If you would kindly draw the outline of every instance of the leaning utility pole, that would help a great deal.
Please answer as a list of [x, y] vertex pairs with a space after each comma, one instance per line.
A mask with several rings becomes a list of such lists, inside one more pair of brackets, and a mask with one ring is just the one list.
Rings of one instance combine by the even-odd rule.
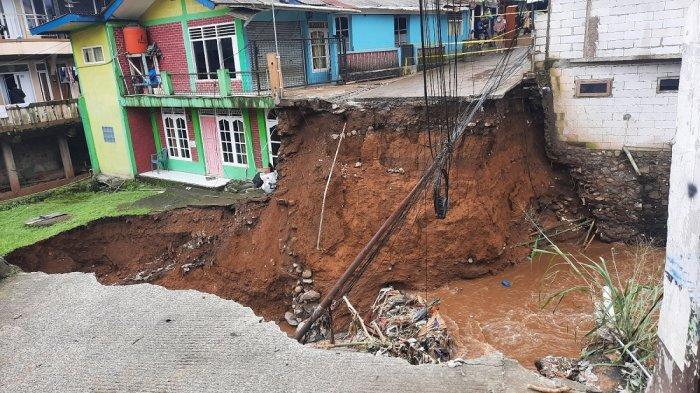
[[691, 0], [686, 19], [684, 47], [678, 99], [677, 133], [674, 139], [670, 186], [667, 251], [664, 281], [664, 297], [661, 308], [658, 333], [660, 340], [655, 371], [648, 391], [668, 393], [697, 393], [700, 389], [700, 348], [700, 127], [700, 22], [700, 0]]

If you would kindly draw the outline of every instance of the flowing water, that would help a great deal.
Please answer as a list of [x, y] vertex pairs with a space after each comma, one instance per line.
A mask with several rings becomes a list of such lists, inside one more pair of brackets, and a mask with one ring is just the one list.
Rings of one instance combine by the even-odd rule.
[[[476, 279], [455, 281], [431, 293], [430, 297], [441, 298], [440, 312], [450, 326], [458, 348], [457, 355], [467, 358], [478, 357], [494, 349], [530, 368], [534, 368], [534, 361], [548, 355], [578, 357], [585, 344], [585, 335], [593, 325], [593, 307], [589, 296], [582, 293], [571, 294], [557, 307], [542, 308], [543, 301], [547, 298], [547, 294], [579, 285], [581, 281], [570, 274], [570, 269], [562, 264], [560, 259], [541, 254], [529, 262], [523, 263], [499, 274]], [[622, 277], [629, 277], [632, 273], [635, 247], [625, 245], [594, 243], [584, 251], [574, 244], [561, 246], [568, 252], [580, 256], [580, 252], [597, 261], [600, 256], [610, 261], [614, 252], [617, 269]], [[661, 274], [657, 268], [663, 264], [663, 249], [653, 248], [648, 255], [649, 274]], [[544, 280], [545, 276], [555, 271], [559, 273], [554, 280]]]

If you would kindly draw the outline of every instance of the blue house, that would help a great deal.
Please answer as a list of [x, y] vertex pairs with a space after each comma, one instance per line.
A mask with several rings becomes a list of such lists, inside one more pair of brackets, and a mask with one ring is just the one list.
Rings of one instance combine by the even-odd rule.
[[[286, 87], [330, 82], [375, 79], [401, 75], [406, 70], [421, 63], [421, 49], [422, 44], [419, 2], [415, 0], [372, 1], [356, 0], [333, 1], [324, 0], [325, 5], [310, 6], [301, 2], [283, 1], [275, 2], [274, 18], [270, 2], [256, 12], [250, 12], [244, 16], [248, 43], [253, 61], [253, 68], [265, 65], [265, 54], [279, 50]], [[479, 13], [479, 5], [473, 9], [468, 6], [442, 10], [437, 14], [434, 10], [427, 13], [425, 42], [431, 57], [463, 51], [465, 42], [473, 36], [472, 28], [475, 12]], [[214, 3], [229, 4], [236, 3], [242, 7], [251, 2], [244, 0], [215, 0]], [[277, 45], [275, 46], [275, 26], [277, 31]]]

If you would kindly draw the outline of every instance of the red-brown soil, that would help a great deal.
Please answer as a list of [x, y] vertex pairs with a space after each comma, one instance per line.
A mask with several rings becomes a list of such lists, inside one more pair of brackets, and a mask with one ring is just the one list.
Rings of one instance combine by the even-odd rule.
[[[280, 321], [290, 306], [298, 276], [293, 271], [293, 262], [312, 270], [315, 289], [325, 294], [414, 184], [428, 163], [427, 139], [421, 124], [422, 108], [407, 105], [369, 108], [350, 107], [340, 113], [295, 109], [284, 110], [280, 121], [284, 134], [279, 188], [266, 203], [250, 203], [237, 206], [235, 210], [220, 208], [179, 210], [148, 216], [102, 220], [12, 253], [7, 260], [27, 270], [55, 273], [73, 271], [95, 272], [102, 283], [135, 283], [136, 274], [156, 273], [144, 280], [175, 289], [197, 289], [233, 299], [251, 307], [267, 319]], [[568, 176], [553, 169], [545, 154], [542, 118], [539, 113], [530, 114], [519, 90], [504, 99], [489, 105], [456, 152], [452, 174], [451, 210], [446, 220], [435, 220], [431, 195], [422, 198], [349, 296], [358, 308], [366, 310], [380, 288], [389, 284], [402, 289], [424, 290], [437, 288], [455, 279], [476, 277], [524, 261], [530, 249], [516, 246], [529, 239], [530, 225], [523, 217], [531, 209], [550, 221], [569, 202], [556, 202], [573, 195]], [[349, 135], [343, 142], [328, 196], [321, 251], [315, 249], [323, 189], [338, 141], [330, 136], [341, 132], [346, 121]], [[199, 264], [186, 273], [182, 264]], [[405, 173], [387, 172], [400, 167]]]

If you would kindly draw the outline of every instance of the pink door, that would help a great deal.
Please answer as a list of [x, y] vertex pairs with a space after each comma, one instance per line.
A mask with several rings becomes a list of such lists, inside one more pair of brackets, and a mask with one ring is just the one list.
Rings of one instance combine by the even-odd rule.
[[221, 176], [223, 175], [222, 161], [216, 116], [201, 116], [200, 119], [204, 148], [207, 173], [212, 175]]

